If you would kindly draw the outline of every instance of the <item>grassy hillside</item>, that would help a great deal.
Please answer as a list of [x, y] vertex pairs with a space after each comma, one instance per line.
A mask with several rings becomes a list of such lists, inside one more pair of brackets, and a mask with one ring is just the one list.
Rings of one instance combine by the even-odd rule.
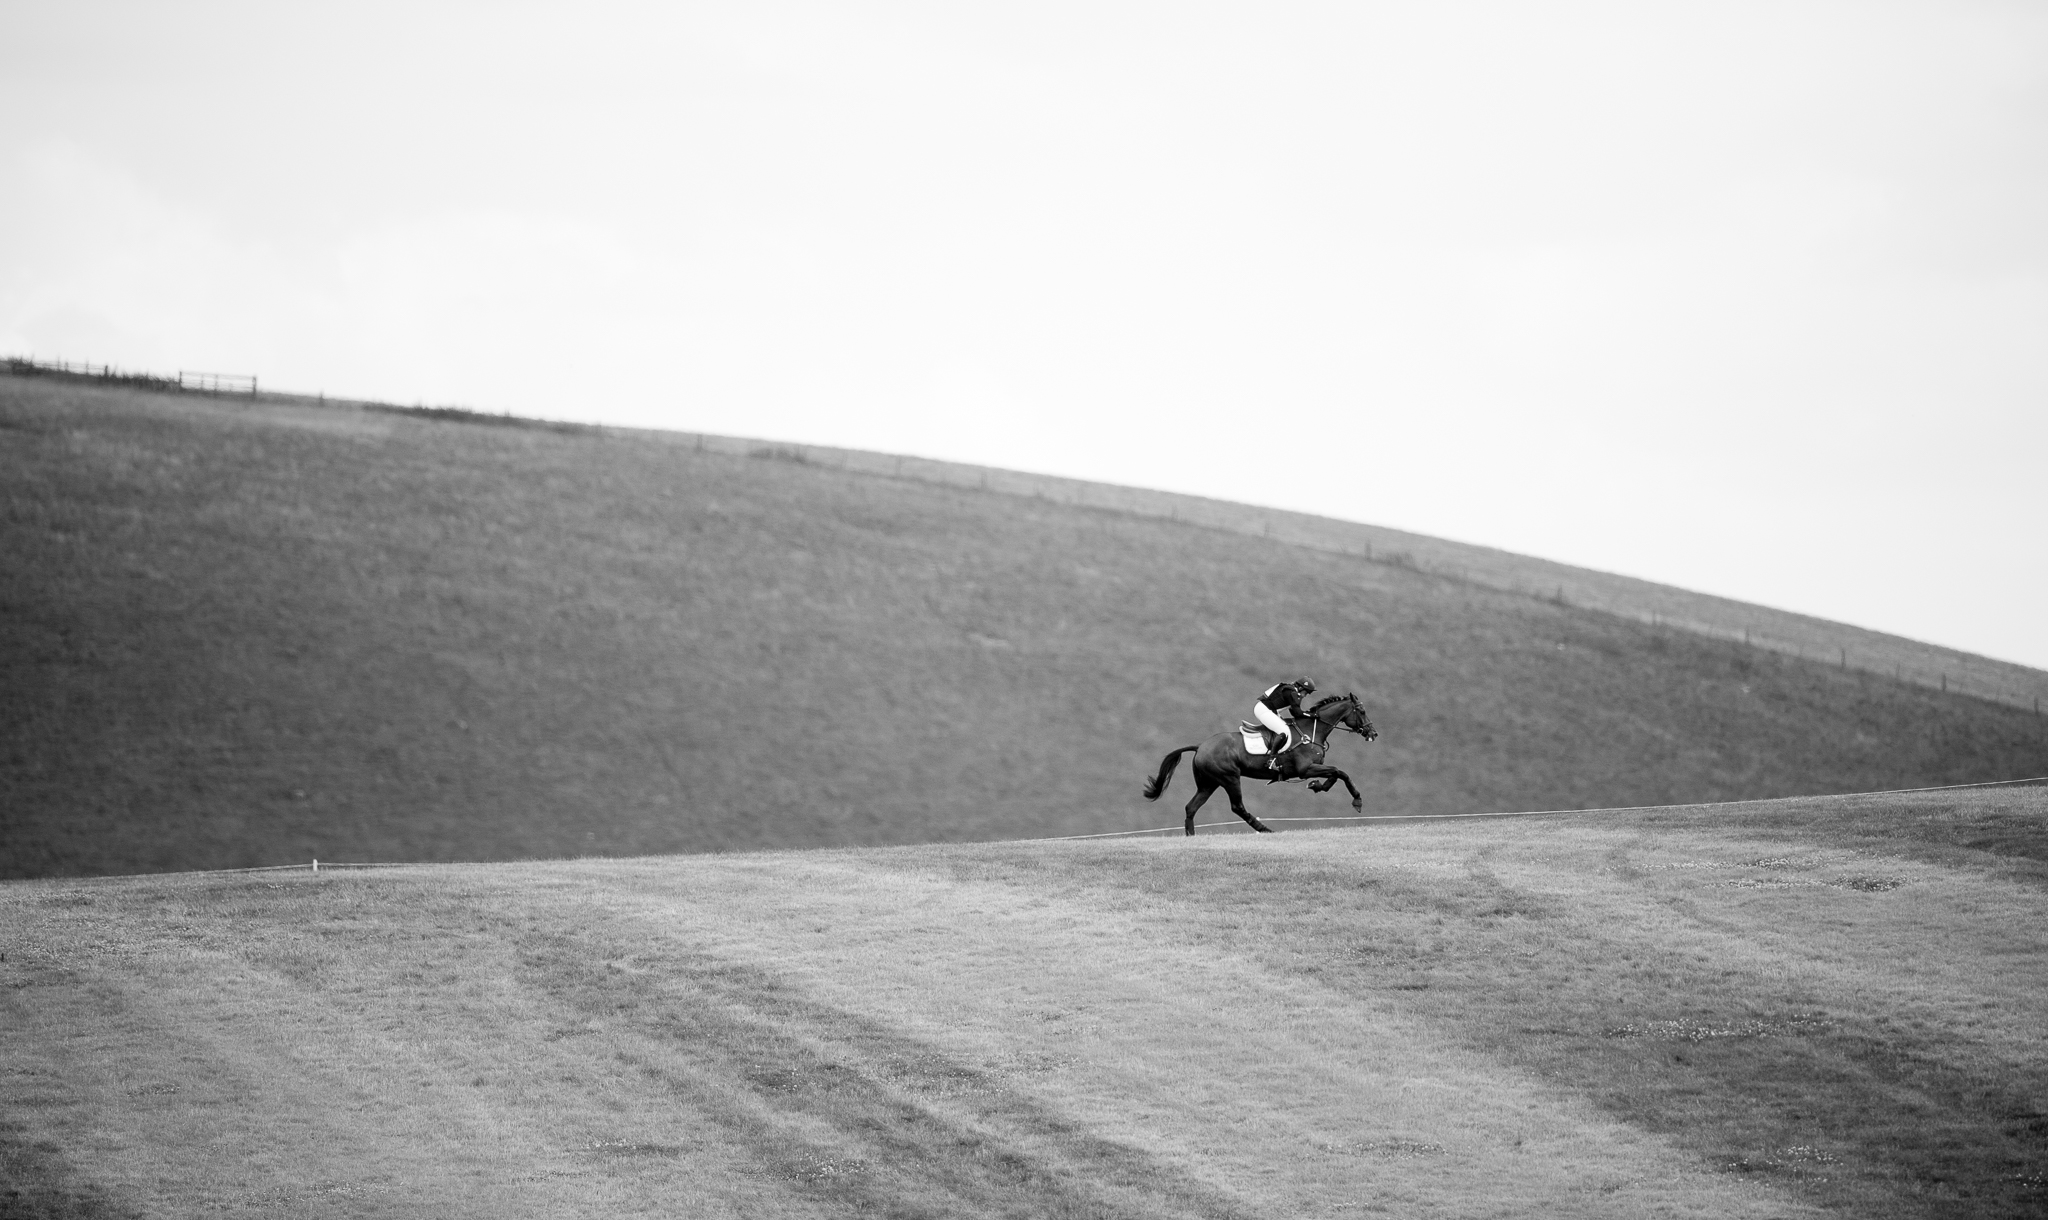
[[[1263, 685], [1299, 671], [1361, 694], [1384, 735], [1374, 746], [1342, 740], [1331, 760], [1355, 773], [1372, 813], [1692, 802], [2048, 774], [2048, 738], [2031, 712], [1382, 562], [1123, 512], [825, 467], [774, 448], [749, 457], [648, 434], [489, 426], [364, 409], [182, 396], [0, 377], [0, 876], [84, 874], [324, 860], [466, 860], [957, 840], [1132, 829], [1174, 822], [1187, 779], [1155, 806], [1136, 795], [1163, 753], [1234, 723]], [[1266, 788], [1250, 798], [1275, 816], [1345, 812], [1336, 799]]]
[[2007, 789], [1183, 839], [973, 845], [374, 870], [21, 882], [0, 885], [0, 1214], [92, 1216], [1396, 1216], [2007, 1217], [2048, 1213], [2048, 789]]
[[[1876, 675], [2007, 703], [2030, 711], [2048, 703], [2048, 671], [1814, 617], [1501, 550], [1374, 525], [1167, 492], [825, 446], [777, 444], [782, 453], [830, 467], [981, 489], [1198, 525], [1415, 569], [1485, 588], [1558, 601], [1664, 627]], [[744, 454], [762, 444], [728, 437], [692, 436], [696, 444]]]

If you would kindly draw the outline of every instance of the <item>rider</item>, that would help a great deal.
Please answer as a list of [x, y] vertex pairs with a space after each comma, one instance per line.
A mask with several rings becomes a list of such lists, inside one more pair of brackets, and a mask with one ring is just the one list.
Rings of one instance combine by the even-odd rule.
[[1306, 676], [1291, 682], [1282, 682], [1267, 689], [1254, 704], [1254, 713], [1259, 722], [1269, 729], [1281, 735], [1281, 744], [1272, 751], [1276, 767], [1280, 757], [1295, 744], [1295, 733], [1290, 719], [1302, 715], [1301, 700], [1316, 690], [1315, 684]]

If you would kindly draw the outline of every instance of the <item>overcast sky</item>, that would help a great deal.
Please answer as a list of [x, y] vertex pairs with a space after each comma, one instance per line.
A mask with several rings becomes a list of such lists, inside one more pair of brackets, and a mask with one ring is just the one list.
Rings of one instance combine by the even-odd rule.
[[2048, 668], [2048, 6], [2040, 3], [1174, 3], [546, 5], [0, 2], [0, 353], [258, 374], [266, 386], [923, 454], [1289, 507], [1481, 543], [1797, 610]]

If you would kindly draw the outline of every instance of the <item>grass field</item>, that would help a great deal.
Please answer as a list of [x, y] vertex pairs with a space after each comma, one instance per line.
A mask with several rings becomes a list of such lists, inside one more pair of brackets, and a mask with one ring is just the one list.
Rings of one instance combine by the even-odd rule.
[[[1992, 700], [2030, 710], [2048, 701], [2048, 671], [1815, 617], [1497, 549], [1375, 525], [1189, 495], [833, 447], [779, 443], [771, 447], [789, 458], [833, 468], [894, 476], [1170, 520], [1260, 537], [1333, 554], [1367, 557], [1492, 590], [1543, 598], [1721, 640], [1741, 641], [1766, 650]], [[762, 448], [764, 442], [706, 435], [686, 438], [695, 444], [744, 455]], [[1330, 454], [1333, 471], [1356, 459], [1352, 454]]]
[[[1355, 773], [1371, 813], [1416, 813], [1700, 801], [2010, 778], [2048, 773], [2048, 730], [2026, 711], [1379, 562], [1116, 511], [825, 468], [773, 448], [754, 458], [641, 435], [492, 426], [353, 408], [180, 396], [0, 376], [0, 877], [102, 874], [322, 860], [453, 861], [944, 841], [1135, 829], [1173, 822], [1187, 782], [1157, 806], [1136, 795], [1163, 753], [1233, 724], [1264, 685], [1300, 671], [1360, 693], [1384, 736], [1370, 747], [1342, 739], [1331, 761]], [[1250, 800], [1275, 817], [1344, 812], [1337, 799], [1266, 788]]]
[[0, 1147], [9, 1216], [1393, 1216], [2006, 1217], [2048, 1212], [2048, 788], [2006, 788], [1180, 839], [988, 844], [285, 873], [13, 882], [0, 887]]

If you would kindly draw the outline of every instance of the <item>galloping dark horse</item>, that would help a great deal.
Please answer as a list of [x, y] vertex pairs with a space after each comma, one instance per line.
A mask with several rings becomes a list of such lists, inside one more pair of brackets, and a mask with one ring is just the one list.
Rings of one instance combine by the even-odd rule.
[[1379, 734], [1363, 713], [1354, 694], [1327, 697], [1305, 711], [1310, 723], [1307, 737], [1280, 757], [1247, 753], [1239, 731], [1220, 733], [1196, 745], [1178, 749], [1164, 756], [1157, 775], [1146, 783], [1143, 794], [1147, 800], [1156, 800], [1168, 785], [1183, 753], [1195, 751], [1191, 768], [1198, 790], [1186, 807], [1185, 834], [1194, 835], [1196, 812], [1219, 786], [1226, 791], [1233, 812], [1258, 832], [1272, 831], [1247, 810], [1242, 799], [1240, 778], [1271, 780], [1310, 780], [1312, 791], [1323, 792], [1340, 780], [1351, 793], [1354, 810], [1362, 809], [1362, 796], [1345, 772], [1323, 764], [1329, 738], [1338, 727], [1358, 734], [1369, 741]]

